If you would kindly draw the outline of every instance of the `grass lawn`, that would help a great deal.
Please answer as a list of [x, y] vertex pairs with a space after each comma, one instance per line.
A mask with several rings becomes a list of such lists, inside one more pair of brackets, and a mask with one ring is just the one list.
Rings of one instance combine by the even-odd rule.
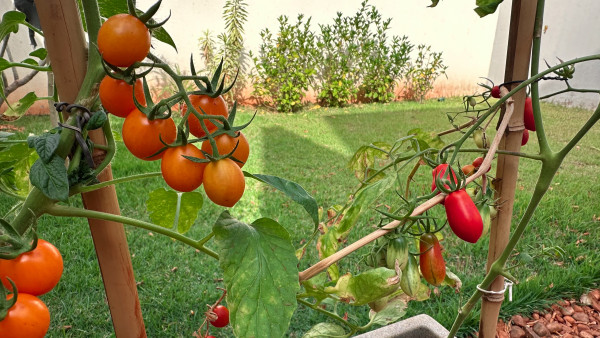
[[[460, 110], [460, 100], [453, 99], [443, 102], [431, 101], [421, 104], [403, 102], [384, 105], [365, 105], [343, 109], [313, 109], [294, 114], [258, 113], [254, 122], [245, 132], [251, 148], [250, 158], [244, 169], [250, 172], [281, 176], [300, 184], [315, 197], [320, 206], [343, 204], [358, 182], [345, 166], [357, 148], [374, 141], [394, 142], [412, 128], [440, 131], [449, 127], [445, 112]], [[536, 213], [516, 251], [535, 256], [550, 247], [559, 246], [567, 253], [563, 256], [544, 256], [513, 270], [520, 283], [513, 288], [513, 302], [503, 304], [501, 315], [506, 316], [542, 308], [547, 302], [566, 296], [578, 296], [583, 290], [596, 286], [600, 280], [598, 265], [600, 232], [596, 228], [600, 220], [600, 180], [598, 176], [600, 161], [600, 128], [596, 126], [568, 156]], [[221, 274], [215, 260], [168, 238], [130, 227], [126, 227], [148, 337], [188, 337], [202, 324], [205, 305], [218, 299]], [[38, 223], [38, 235], [58, 246], [65, 260], [65, 270], [62, 280], [52, 292], [41, 297], [50, 308], [52, 319], [49, 337], [109, 337], [114, 335], [93, 246], [86, 220], [44, 217]], [[449, 287], [442, 288], [426, 302], [410, 302], [409, 315], [425, 312], [449, 328], [461, 303], [467, 299], [484, 276], [488, 240], [487, 236], [473, 246], [448, 235], [443, 243], [448, 267], [463, 280], [463, 291], [458, 295]], [[249, 223], [260, 217], [271, 217], [289, 230], [296, 247], [312, 233], [312, 223], [302, 208], [275, 190], [249, 179], [244, 197], [231, 211], [234, 217]], [[545, 104], [543, 108], [546, 128], [555, 149], [565, 144], [591, 113], [582, 109], [571, 109]], [[167, 185], [158, 178], [118, 185], [117, 190], [123, 215], [149, 220], [144, 206], [148, 192]], [[524, 210], [534, 186], [540, 164], [522, 158], [514, 212], [515, 224]], [[136, 160], [120, 142], [113, 169], [114, 177], [159, 170], [159, 163]], [[292, 320], [288, 336], [297, 337], [325, 318], [300, 306]], [[191, 235], [200, 238], [208, 233], [213, 222], [223, 209], [206, 200]], [[47, 117], [25, 117], [14, 124], [26, 127], [25, 133], [42, 131], [45, 127]], [[369, 233], [377, 220], [375, 213], [370, 213], [361, 219], [349, 241]], [[361, 257], [368, 249], [363, 249], [347, 258], [341, 265], [342, 271], [358, 271], [361, 267]], [[349, 313], [363, 324], [367, 323], [368, 309], [361, 307]], [[479, 317], [475, 314], [465, 322], [462, 333], [477, 329]], [[316, 251], [313, 246], [299, 266], [303, 269], [316, 261]], [[427, 185], [431, 175], [428, 170], [420, 170], [416, 177], [416, 184]], [[0, 195], [0, 214], [7, 212], [14, 201]], [[254, 112], [243, 109], [238, 115], [238, 123], [248, 121]], [[533, 132], [525, 152], [536, 152], [536, 138]], [[233, 335], [230, 329], [211, 331], [214, 336], [225, 337]], [[471, 162], [473, 154], [462, 157], [461, 163]], [[113, 119], [114, 130], [120, 130], [120, 121]], [[451, 141], [457, 135], [447, 135], [445, 141]], [[444, 214], [441, 206], [435, 211]]]

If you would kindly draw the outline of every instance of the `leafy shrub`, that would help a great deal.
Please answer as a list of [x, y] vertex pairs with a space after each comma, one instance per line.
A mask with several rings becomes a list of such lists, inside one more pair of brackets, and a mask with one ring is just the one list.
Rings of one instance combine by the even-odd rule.
[[433, 85], [435, 81], [439, 76], [444, 75], [447, 68], [443, 63], [442, 57], [442, 53], [431, 52], [431, 46], [419, 45], [417, 58], [414, 62], [410, 61], [408, 65], [408, 69], [405, 81], [405, 93], [404, 95], [406, 99], [422, 102], [427, 94], [433, 89]]
[[304, 15], [299, 15], [297, 24], [290, 24], [287, 16], [278, 17], [279, 25], [279, 32], [276, 37], [267, 29], [261, 31], [262, 42], [257, 56], [250, 54], [253, 59], [256, 72], [253, 77], [254, 94], [261, 104], [272, 107], [281, 112], [292, 112], [300, 110], [305, 93], [313, 81], [315, 72], [315, 38], [310, 29], [310, 18], [305, 22], [303, 22]]

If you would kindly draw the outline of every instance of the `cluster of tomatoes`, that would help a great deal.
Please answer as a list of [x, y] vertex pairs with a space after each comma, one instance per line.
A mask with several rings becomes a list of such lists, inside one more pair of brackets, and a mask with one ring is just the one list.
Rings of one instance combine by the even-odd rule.
[[[529, 131], [536, 131], [534, 116], [533, 115], [532, 98], [528, 96], [525, 100], [524, 113], [523, 117], [524, 121], [525, 130], [523, 131], [522, 138], [522, 146], [526, 145], [529, 139]], [[495, 98], [501, 98], [500, 87], [498, 86], [494, 86], [491, 90], [491, 96]]]
[[[38, 338], [44, 337], [50, 325], [50, 313], [45, 304], [37, 297], [46, 293], [53, 289], [61, 278], [63, 270], [63, 259], [58, 249], [47, 241], [39, 239], [35, 249], [20, 255], [14, 259], [8, 260], [0, 259], [0, 279], [6, 288], [13, 291], [13, 282], [17, 289], [16, 302], [8, 311], [4, 319], [0, 321], [0, 337], [7, 338], [15, 338], [19, 337]], [[10, 294], [6, 300], [11, 300], [14, 296]]]
[[[161, 172], [166, 183], [172, 188], [181, 192], [193, 191], [203, 184], [207, 197], [217, 204], [226, 207], [233, 207], [242, 196], [245, 188], [245, 179], [241, 169], [249, 156], [249, 145], [242, 132], [220, 128], [208, 119], [200, 119], [193, 113], [186, 114], [187, 108], [183, 109], [182, 114], [187, 117], [187, 125], [190, 133], [202, 143], [200, 149], [192, 143], [187, 142], [187, 134], [180, 125], [180, 132], [171, 116], [153, 117], [138, 108], [147, 104], [141, 79], [127, 81], [107, 75], [100, 83], [99, 94], [101, 102], [107, 112], [125, 119], [122, 129], [122, 138], [127, 148], [134, 156], [147, 161], [161, 160]], [[141, 20], [131, 14], [119, 14], [109, 18], [100, 28], [98, 36], [98, 48], [105, 62], [113, 66], [129, 68], [135, 63], [145, 59], [150, 50], [150, 32]], [[229, 114], [226, 103], [221, 95], [200, 95], [190, 94], [188, 98], [197, 113], [227, 118]]]

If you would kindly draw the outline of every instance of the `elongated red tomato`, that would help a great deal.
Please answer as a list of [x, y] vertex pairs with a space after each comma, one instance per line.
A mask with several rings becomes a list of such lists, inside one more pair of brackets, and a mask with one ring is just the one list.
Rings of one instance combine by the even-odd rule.
[[439, 286], [445, 278], [446, 273], [445, 262], [442, 255], [441, 247], [437, 238], [434, 233], [425, 233], [420, 238], [419, 244], [420, 254], [419, 256], [420, 260], [420, 267], [422, 275], [428, 283], [435, 286]]
[[464, 189], [463, 189], [450, 193], [446, 198], [445, 203], [445, 207], [448, 223], [455, 234], [463, 240], [472, 243], [476, 243], [481, 236], [483, 231], [483, 222], [480, 214], [476, 206], [470, 197]]
[[168, 144], [174, 142], [176, 138], [176, 127], [174, 122], [171, 118], [167, 119], [160, 119], [148, 120], [145, 114], [136, 109], [127, 116], [122, 127], [122, 135], [124, 143], [130, 152], [135, 156], [143, 160], [151, 161], [160, 159], [165, 152], [155, 155], [164, 145], [160, 140]]
[[[15, 304], [9, 309], [5, 318], [0, 323], [0, 337], [5, 338], [43, 338], [48, 330], [50, 323], [50, 314], [48, 309], [44, 303], [38, 298], [32, 295], [23, 293], [19, 293]], [[14, 296], [10, 295], [6, 299], [10, 299]]]
[[202, 184], [204, 171], [207, 163], [200, 163], [194, 162], [184, 157], [184, 155], [203, 159], [205, 158], [201, 151], [197, 147], [192, 144], [185, 145], [169, 148], [164, 153], [161, 162], [161, 173], [166, 183], [175, 190], [182, 192], [189, 192], [194, 190]]
[[[243, 167], [248, 158], [249, 154], [249, 145], [247, 140], [241, 131], [238, 136], [234, 138], [226, 134], [218, 135], [215, 139], [218, 151], [220, 155], [225, 155], [229, 153], [237, 146], [236, 151], [231, 155], [242, 163], [233, 161], [241, 168]], [[209, 140], [207, 140], [202, 143], [201, 149], [209, 154], [212, 154], [212, 148]]]
[[53, 289], [59, 281], [62, 275], [63, 269], [63, 259], [58, 249], [50, 243], [40, 238], [34, 250], [22, 254], [11, 260], [0, 259], [0, 278], [5, 286], [12, 291], [12, 285], [8, 282], [7, 277], [11, 279], [17, 287], [19, 293], [24, 293], [36, 296], [44, 294]]
[[204, 172], [204, 187], [207, 197], [216, 204], [227, 207], [233, 207], [241, 198], [244, 192], [245, 184], [244, 174], [238, 165], [232, 159], [227, 158], [208, 163]]
[[[215, 98], [205, 95], [190, 95], [189, 98], [192, 104], [200, 114], [204, 113], [208, 115], [220, 115], [227, 118], [229, 115], [226, 103], [222, 96], [219, 96]], [[190, 131], [193, 135], [199, 138], [205, 137], [206, 135], [198, 118], [194, 115], [190, 113], [188, 120]], [[204, 122], [210, 134], [217, 129], [217, 126], [205, 118]], [[182, 114], [186, 114], [187, 107], [182, 110]]]
[[475, 159], [472, 163], [472, 164], [475, 168], [479, 168], [484, 160], [484, 158], [483, 157], [479, 157]]
[[103, 23], [98, 32], [98, 48], [104, 60], [113, 65], [120, 67], [128, 67], [134, 63], [143, 60], [147, 55], [150, 49], [151, 43], [151, 36], [149, 31], [145, 24], [137, 18], [128, 14], [116, 14]]
[[528, 130], [532, 131], [536, 131], [535, 122], [533, 114], [532, 100], [530, 96], [525, 99], [524, 116], [523, 114], [525, 128]]
[[[100, 83], [99, 90], [99, 95], [102, 105], [106, 111], [116, 116], [124, 118], [132, 111], [136, 108], [133, 98], [134, 87], [123, 80], [114, 79], [106, 75]], [[137, 100], [141, 105], [145, 106], [145, 98], [141, 80], [137, 78], [135, 85], [135, 96]]]

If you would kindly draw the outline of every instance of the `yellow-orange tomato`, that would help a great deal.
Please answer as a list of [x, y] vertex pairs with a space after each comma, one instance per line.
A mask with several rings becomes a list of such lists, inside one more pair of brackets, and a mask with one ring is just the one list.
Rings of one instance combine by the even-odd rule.
[[12, 285], [8, 282], [7, 277], [11, 279], [17, 287], [19, 293], [26, 293], [36, 296], [44, 294], [52, 290], [59, 281], [62, 275], [63, 269], [63, 259], [58, 249], [53, 245], [45, 240], [39, 239], [35, 249], [24, 253], [11, 260], [0, 259], [0, 278], [5, 286], [11, 291]]
[[[226, 103], [222, 96], [219, 96], [215, 98], [205, 95], [190, 95], [189, 98], [191, 103], [200, 114], [205, 113], [208, 115], [220, 115], [227, 118], [229, 115]], [[193, 135], [199, 138], [206, 136], [206, 134], [202, 128], [200, 121], [194, 114], [190, 114], [188, 120], [190, 131]], [[214, 132], [218, 127], [206, 119], [204, 121], [209, 133]], [[186, 114], [187, 107], [182, 110], [182, 114]]]
[[160, 140], [168, 144], [174, 142], [176, 138], [176, 127], [174, 122], [171, 118], [165, 119], [160, 119], [148, 120], [145, 114], [135, 108], [127, 117], [122, 127], [122, 135], [124, 143], [130, 152], [135, 156], [141, 159], [151, 161], [160, 159], [165, 152], [152, 156], [165, 146]]
[[[123, 80], [114, 79], [106, 75], [100, 83], [99, 90], [99, 95], [102, 105], [106, 111], [114, 115], [124, 118], [132, 111], [136, 108], [133, 98], [134, 87]], [[137, 78], [135, 85], [135, 97], [139, 104], [145, 106], [145, 98], [141, 80]]]
[[[3, 338], [43, 338], [48, 330], [50, 322], [50, 314], [48, 308], [40, 299], [35, 296], [23, 293], [19, 293], [16, 302], [8, 311], [5, 318], [0, 323], [0, 336]], [[14, 296], [10, 295], [6, 299], [10, 299]]]
[[[220, 136], [215, 137], [215, 142], [217, 146], [218, 151], [220, 155], [225, 155], [230, 153], [234, 149], [237, 143], [237, 147], [235, 151], [232, 155], [236, 159], [240, 161], [240, 162], [233, 161], [242, 169], [248, 158], [249, 154], [249, 145], [247, 140], [242, 132], [239, 132], [238, 136], [234, 138], [226, 134], [218, 135]], [[212, 154], [212, 148], [209, 140], [207, 140], [202, 143], [201, 149], [209, 154]]]
[[194, 190], [202, 184], [203, 180], [203, 174], [207, 163], [196, 163], [182, 156], [187, 156], [205, 159], [201, 151], [192, 144], [190, 144], [169, 148], [164, 152], [161, 163], [161, 170], [163, 178], [168, 185], [175, 190], [182, 192], [189, 192]]
[[474, 173], [475, 169], [475, 166], [471, 164], [464, 165], [461, 169], [464, 175], [465, 174], [466, 176], [470, 176]]
[[233, 207], [241, 198], [244, 192], [245, 186], [245, 181], [243, 173], [239, 166], [232, 159], [226, 158], [220, 160], [208, 163], [204, 171], [204, 187], [207, 197], [216, 204], [227, 207]]
[[143, 60], [147, 55], [150, 49], [151, 41], [151, 36], [149, 31], [145, 24], [137, 18], [128, 14], [118, 14], [111, 17], [103, 23], [98, 32], [98, 37], [97, 42], [100, 53], [105, 61], [115, 66], [122, 67], [128, 67], [135, 63]]

